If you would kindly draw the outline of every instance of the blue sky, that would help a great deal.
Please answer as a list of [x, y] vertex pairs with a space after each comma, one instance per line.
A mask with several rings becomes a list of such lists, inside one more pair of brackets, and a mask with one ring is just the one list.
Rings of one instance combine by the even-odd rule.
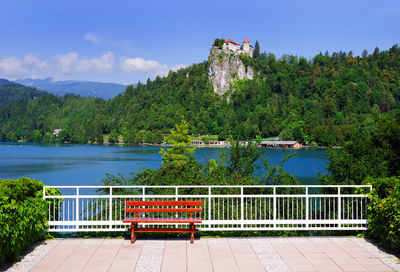
[[291, 54], [310, 58], [319, 52], [350, 51], [360, 55], [364, 48], [371, 52], [377, 45], [381, 50], [388, 49], [400, 40], [400, 0], [362, 1], [343, 0], [331, 1], [216, 1], [138, 1], [106, 0], [89, 1], [1, 0], [0, 8], [0, 78], [53, 77], [58, 80], [74, 79], [107, 82], [132, 83], [167, 74], [170, 69], [176, 69], [206, 60], [213, 40], [217, 37], [229, 38], [241, 43], [246, 36], [252, 44], [258, 39], [262, 50], [273, 53], [279, 57], [284, 54]]

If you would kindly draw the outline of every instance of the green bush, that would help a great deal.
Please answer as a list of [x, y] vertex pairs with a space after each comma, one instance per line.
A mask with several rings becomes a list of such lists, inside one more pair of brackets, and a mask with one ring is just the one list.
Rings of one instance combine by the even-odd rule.
[[366, 178], [363, 183], [372, 185], [373, 189], [370, 195], [370, 201], [368, 205], [368, 216], [369, 228], [368, 235], [372, 238], [374, 238], [388, 245], [389, 247], [398, 251], [400, 250], [400, 177], [393, 177], [389, 178]]
[[0, 196], [8, 197], [8, 198], [21, 201], [29, 197], [35, 197], [38, 192], [42, 190], [43, 184], [41, 181], [23, 177], [16, 180], [8, 179], [0, 180]]
[[19, 256], [23, 250], [30, 246], [34, 242], [45, 238], [47, 226], [47, 203], [42, 197], [42, 191], [43, 185], [41, 181], [25, 178], [21, 178], [16, 180], [0, 180], [0, 261], [3, 262], [13, 260]]

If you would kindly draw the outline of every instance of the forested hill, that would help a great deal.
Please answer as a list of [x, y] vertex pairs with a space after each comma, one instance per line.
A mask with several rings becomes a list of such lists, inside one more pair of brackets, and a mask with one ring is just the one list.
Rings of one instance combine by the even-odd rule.
[[[302, 142], [315, 142], [321, 145], [338, 145], [347, 141], [350, 131], [369, 124], [380, 114], [392, 116], [400, 109], [400, 48], [396, 45], [388, 50], [382, 51], [376, 50], [369, 55], [365, 50], [362, 56], [355, 56], [351, 53], [318, 54], [311, 60], [286, 55], [278, 59], [272, 54], [261, 53], [255, 49], [254, 58], [240, 56], [243, 63], [255, 71], [254, 79], [234, 80], [231, 90], [221, 97], [214, 92], [208, 77], [208, 61], [169, 73], [166, 77], [140, 83], [136, 87], [128, 86], [124, 93], [107, 101], [92, 98], [45, 96], [5, 107], [0, 110], [0, 136], [2, 140], [11, 141], [35, 136], [35, 141], [102, 142], [102, 134], [111, 134], [114, 139], [121, 134], [126, 142], [136, 142], [151, 141], [153, 135], [167, 132], [184, 117], [189, 122], [192, 134], [218, 134], [221, 139], [227, 139], [230, 135], [239, 139], [251, 139], [257, 136], [266, 137], [279, 135], [281, 139], [298, 140]], [[56, 140], [51, 133], [56, 127], [63, 130]]]
[[21, 99], [29, 100], [34, 99], [47, 94], [47, 92], [40, 91], [35, 88], [26, 87], [22, 85], [13, 83], [9, 81], [4, 79], [0, 79], [0, 107], [4, 107], [5, 106], [16, 102]]

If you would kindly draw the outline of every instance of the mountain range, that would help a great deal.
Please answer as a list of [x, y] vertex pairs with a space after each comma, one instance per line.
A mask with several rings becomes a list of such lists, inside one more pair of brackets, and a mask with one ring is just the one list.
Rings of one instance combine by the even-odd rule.
[[43, 79], [30, 79], [32, 78], [12, 80], [12, 82], [16, 83], [21, 84], [28, 87], [34, 87], [40, 90], [45, 91], [61, 96], [63, 96], [68, 93], [77, 95], [82, 96], [88, 96], [106, 99], [109, 99], [116, 96], [124, 91], [126, 87], [126, 85], [114, 83], [107, 83], [87, 81], [75, 81], [77, 80], [57, 81], [51, 77]]

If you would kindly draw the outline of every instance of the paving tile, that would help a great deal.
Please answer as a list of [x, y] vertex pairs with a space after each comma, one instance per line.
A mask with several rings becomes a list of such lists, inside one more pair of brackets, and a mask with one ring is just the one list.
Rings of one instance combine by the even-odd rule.
[[354, 258], [345, 252], [343, 251], [338, 251], [336, 252], [325, 252], [325, 253], [329, 258], [336, 259], [352, 259]]
[[330, 259], [309, 259], [309, 260], [312, 264], [317, 270], [318, 271], [325, 272], [338, 272], [343, 271], [341, 268]]
[[139, 243], [138, 245], [135, 241], [135, 244], [123, 245], [122, 244], [120, 248], [112, 263], [109, 269], [109, 272], [131, 271], [134, 271], [141, 252], [144, 244], [143, 243]]
[[79, 244], [73, 251], [65, 260], [59, 267], [56, 271], [75, 271], [79, 270], [79, 271], [83, 270], [85, 266], [93, 255], [97, 249], [98, 245], [87, 245]]
[[164, 250], [163, 258], [161, 267], [161, 271], [166, 272], [178, 272], [182, 271], [185, 272], [186, 270], [186, 242], [184, 241], [179, 242], [166, 242]]
[[325, 254], [321, 252], [302, 252], [303, 255], [308, 259], [328, 259], [328, 256]]
[[206, 240], [208, 244], [227, 244], [227, 238], [207, 238]]
[[314, 253], [318, 253], [323, 251], [318, 247], [312, 243], [304, 239], [300, 241], [298, 240], [293, 241], [292, 244], [293, 245], [295, 246], [297, 250], [303, 253], [307, 253], [309, 252]]
[[297, 262], [293, 261], [285, 260], [288, 265], [293, 272], [317, 271], [317, 269], [311, 263], [307, 261], [306, 263], [305, 261]]
[[366, 251], [354, 251], [356, 252], [347, 251], [348, 254], [354, 258], [376, 258], [376, 257]]
[[372, 257], [374, 258], [354, 258], [357, 262], [363, 265], [379, 265], [383, 264], [378, 258]]
[[85, 239], [71, 238], [69, 239], [62, 239], [61, 242], [62, 245], [77, 245], [81, 244], [84, 240], [87, 240]]
[[61, 256], [51, 255], [47, 255], [34, 266], [34, 268], [44, 268], [42, 269], [50, 268], [54, 270], [60, 266], [65, 260], [68, 256], [69, 255]]
[[348, 257], [346, 258], [341, 257], [337, 258], [332, 258], [331, 260], [335, 262], [336, 264], [340, 266], [340, 265], [344, 265], [359, 264], [356, 259], [352, 258], [348, 258]]
[[57, 246], [47, 254], [49, 255], [64, 256], [68, 255], [74, 250], [75, 250], [78, 245], [79, 244], [74, 245], [70, 244], [60, 244]]
[[49, 268], [53, 269], [53, 271], [59, 267], [67, 258], [73, 251], [77, 246], [78, 245], [70, 245], [59, 243], [59, 245], [58, 245], [54, 248], [35, 265], [34, 268]]
[[250, 244], [247, 240], [241, 242], [239, 241], [232, 241], [228, 240], [230, 247], [236, 261], [239, 271], [250, 271], [254, 272], [259, 271], [264, 271], [264, 268], [257, 256], [252, 248]]
[[204, 242], [205, 241], [204, 239], [202, 243], [187, 244], [187, 268], [189, 272], [200, 272], [205, 271], [203, 272], [213, 271], [211, 261], [210, 252], [209, 254], [208, 244]]
[[239, 271], [239, 270], [234, 257], [228, 243], [210, 243], [208, 246], [209, 248], [213, 270], [214, 272], [231, 271], [229, 272]]
[[291, 253], [290, 251], [289, 253], [283, 252], [284, 253], [279, 253], [279, 255], [280, 255], [282, 259], [287, 260], [304, 260], [306, 259], [304, 255], [299, 252]]
[[97, 249], [86, 265], [83, 271], [85, 272], [94, 271], [108, 271], [108, 270], [113, 262], [115, 257], [116, 256], [118, 251], [119, 251], [120, 245], [113, 245], [101, 244]]
[[296, 247], [290, 244], [272, 244], [273, 247], [280, 253], [299, 253], [299, 252]]
[[341, 269], [346, 272], [368, 272], [368, 269], [363, 266], [364, 265], [358, 264], [338, 264]]

